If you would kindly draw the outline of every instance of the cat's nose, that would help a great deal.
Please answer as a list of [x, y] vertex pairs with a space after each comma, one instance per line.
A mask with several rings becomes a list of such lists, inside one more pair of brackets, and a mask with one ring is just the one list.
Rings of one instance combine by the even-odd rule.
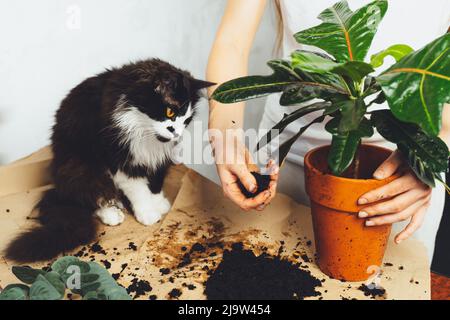
[[171, 126], [167, 127], [167, 130], [172, 133], [176, 132], [175, 131], [175, 128]]

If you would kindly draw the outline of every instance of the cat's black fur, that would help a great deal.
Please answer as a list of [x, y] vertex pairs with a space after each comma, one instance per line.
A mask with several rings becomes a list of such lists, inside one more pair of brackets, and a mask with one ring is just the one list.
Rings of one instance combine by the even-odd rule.
[[[84, 81], [72, 90], [62, 102], [56, 116], [56, 123], [53, 128], [52, 145], [54, 156], [51, 167], [55, 188], [47, 192], [37, 206], [39, 213], [39, 225], [17, 237], [6, 250], [6, 257], [17, 262], [28, 262], [48, 260], [62, 253], [73, 249], [80, 245], [89, 243], [96, 238], [97, 221], [93, 213], [99, 208], [99, 201], [117, 201], [125, 196], [115, 185], [111, 177], [118, 169], [132, 177], [148, 177], [150, 190], [155, 194], [161, 191], [166, 170], [170, 164], [170, 158], [158, 164], [156, 168], [133, 164], [130, 157], [129, 143], [121, 143], [123, 134], [114, 122], [113, 115], [119, 109], [131, 105], [154, 120], [161, 121], [165, 119], [166, 110], [168, 106], [181, 115], [186, 112], [187, 105], [195, 106], [199, 99], [199, 90], [208, 87], [211, 83], [194, 79], [188, 72], [180, 70], [165, 62], [157, 59], [152, 59], [131, 64], [115, 69], [108, 70]], [[184, 121], [187, 126], [192, 117]], [[123, 97], [127, 100], [120, 104]]]

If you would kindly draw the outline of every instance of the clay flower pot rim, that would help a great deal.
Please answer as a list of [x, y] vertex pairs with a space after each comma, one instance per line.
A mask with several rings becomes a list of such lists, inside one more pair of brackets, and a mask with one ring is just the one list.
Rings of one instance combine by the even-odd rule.
[[[342, 181], [346, 181], [356, 183], [370, 183], [374, 181], [384, 181], [388, 180], [392, 181], [400, 177], [401, 175], [397, 173], [387, 178], [381, 180], [375, 179], [356, 179], [336, 176], [331, 174], [325, 173], [317, 169], [311, 162], [311, 156], [316, 152], [323, 149], [330, 148], [332, 145], [323, 145], [325, 146], [320, 146], [313, 149], [308, 152], [305, 156], [304, 160], [305, 166], [309, 167], [311, 171], [318, 175], [323, 175], [330, 179], [337, 179]], [[390, 149], [371, 144], [361, 144], [361, 146], [376, 149], [392, 152]]]

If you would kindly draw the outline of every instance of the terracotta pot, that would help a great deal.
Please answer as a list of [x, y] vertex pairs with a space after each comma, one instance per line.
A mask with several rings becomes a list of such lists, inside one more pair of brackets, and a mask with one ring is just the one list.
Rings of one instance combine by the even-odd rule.
[[373, 271], [370, 266], [381, 266], [392, 225], [369, 227], [365, 227], [365, 219], [358, 218], [358, 214], [364, 207], [357, 204], [358, 199], [365, 193], [388, 183], [397, 177], [393, 176], [385, 180], [370, 179], [378, 166], [388, 158], [392, 151], [380, 147], [369, 145], [362, 145], [360, 151], [360, 176], [367, 179], [351, 179], [334, 176], [328, 173], [327, 157], [330, 147], [326, 146], [314, 149], [305, 156], [305, 170], [306, 190], [310, 198], [319, 269], [332, 278], [348, 281], [362, 281], [368, 279]]

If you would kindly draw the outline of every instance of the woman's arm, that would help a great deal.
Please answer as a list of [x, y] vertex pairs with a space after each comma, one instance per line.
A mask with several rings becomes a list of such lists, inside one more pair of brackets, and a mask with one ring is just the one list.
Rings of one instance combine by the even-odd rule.
[[[219, 176], [221, 180], [224, 193], [227, 196], [244, 210], [257, 209], [261, 210], [269, 203], [275, 192], [278, 169], [273, 167], [272, 184], [268, 191], [264, 192], [252, 199], [246, 199], [239, 189], [237, 183], [239, 179], [249, 192], [256, 190], [256, 182], [250, 171], [257, 170], [247, 149], [241, 141], [245, 103], [239, 103], [232, 105], [224, 105], [210, 99], [210, 116], [209, 123], [211, 143], [214, 151]], [[211, 51], [207, 71], [207, 80], [219, 84], [235, 78], [247, 75], [249, 54], [266, 6], [267, 0], [229, 0]], [[210, 87], [209, 96], [214, 91], [215, 87]]]

